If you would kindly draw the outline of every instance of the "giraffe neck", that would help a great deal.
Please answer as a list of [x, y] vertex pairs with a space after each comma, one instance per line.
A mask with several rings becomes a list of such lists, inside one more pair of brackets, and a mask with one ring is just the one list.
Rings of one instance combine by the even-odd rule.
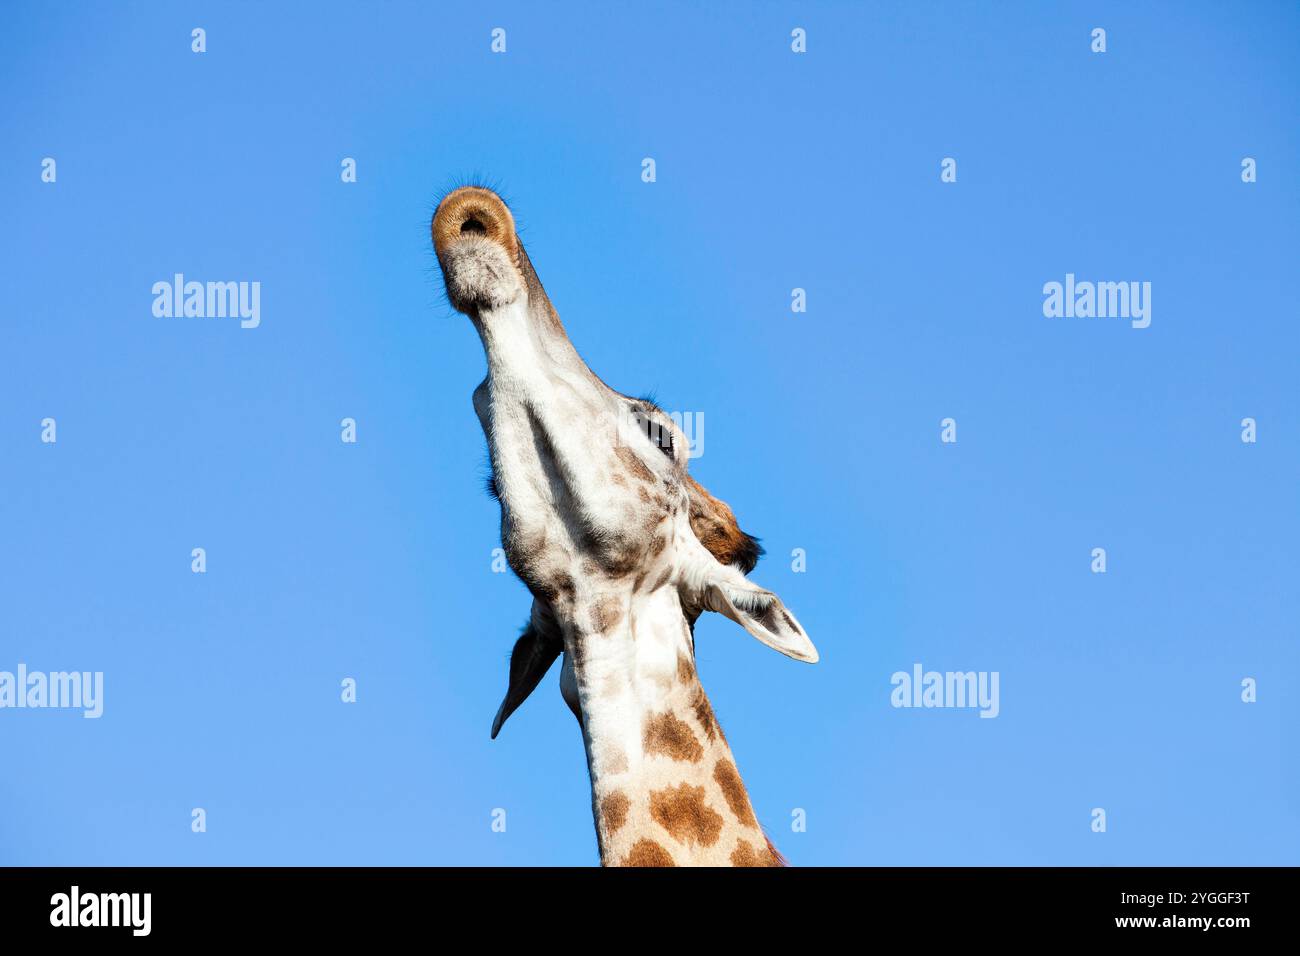
[[625, 617], [621, 634], [602, 633], [581, 641], [574, 659], [574, 673], [592, 786], [593, 807], [602, 864], [644, 866], [693, 865], [742, 866], [777, 865], [778, 861], [760, 828], [729, 747], [696, 674], [690, 632], [674, 594], [669, 594], [674, 614], [656, 614], [649, 608]]

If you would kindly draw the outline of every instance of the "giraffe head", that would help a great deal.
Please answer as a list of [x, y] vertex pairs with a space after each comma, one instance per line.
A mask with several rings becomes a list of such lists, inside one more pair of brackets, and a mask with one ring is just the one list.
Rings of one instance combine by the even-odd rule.
[[676, 424], [653, 403], [614, 391], [590, 370], [572, 345], [517, 235], [511, 210], [492, 190], [462, 186], [441, 199], [432, 222], [433, 242], [451, 304], [471, 319], [486, 351], [487, 379], [474, 392], [474, 406], [488, 442], [493, 475], [489, 485], [500, 503], [502, 542], [510, 565], [534, 596], [531, 619], [512, 656], [509, 689], [493, 727], [493, 736], [562, 652], [561, 690], [583, 727], [593, 779], [602, 769], [646, 754], [644, 722], [675, 708], [699, 711], [681, 718], [694, 738], [712, 738], [715, 729], [698, 706], [692, 625], [703, 611], [720, 612], [767, 645], [797, 660], [816, 662], [818, 654], [797, 620], [775, 594], [746, 579], [761, 552], [755, 540], [740, 530], [729, 507], [698, 484], [688, 473], [688, 442]]

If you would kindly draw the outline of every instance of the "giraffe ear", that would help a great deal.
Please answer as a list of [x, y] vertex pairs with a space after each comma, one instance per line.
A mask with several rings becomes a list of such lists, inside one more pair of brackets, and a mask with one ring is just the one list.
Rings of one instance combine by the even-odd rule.
[[532, 619], [515, 644], [510, 659], [508, 690], [492, 724], [491, 738], [495, 739], [507, 718], [524, 702], [541, 680], [562, 650], [562, 642], [543, 628], [538, 626], [538, 613], [535, 605]]
[[725, 580], [716, 580], [710, 583], [706, 597], [706, 608], [722, 613], [742, 626], [753, 636], [766, 645], [796, 660], [812, 663], [819, 661], [819, 654], [799, 623], [777, 595], [746, 581], [740, 586]]
[[736, 566], [718, 564], [704, 547], [700, 546], [687, 556], [680, 570], [679, 585], [685, 604], [723, 614], [743, 627], [762, 643], [796, 660], [814, 663], [819, 659], [818, 652], [799, 623], [776, 594], [760, 587], [747, 579]]

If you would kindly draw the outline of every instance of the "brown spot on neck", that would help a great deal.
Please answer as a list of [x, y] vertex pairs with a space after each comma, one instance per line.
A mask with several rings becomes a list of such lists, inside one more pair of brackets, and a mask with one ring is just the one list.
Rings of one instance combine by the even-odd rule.
[[591, 609], [592, 626], [596, 633], [604, 635], [609, 633], [623, 618], [624, 610], [621, 601], [613, 595], [600, 598]]
[[670, 853], [661, 845], [655, 841], [647, 839], [640, 839], [633, 845], [628, 854], [619, 865], [629, 867], [672, 867], [676, 865]]
[[677, 841], [690, 845], [712, 846], [718, 841], [724, 822], [720, 814], [706, 804], [704, 786], [695, 787], [685, 783], [676, 787], [650, 792], [651, 817], [668, 831]]
[[671, 711], [659, 715], [648, 717], [644, 723], [643, 744], [646, 754], [660, 754], [665, 755], [676, 761], [696, 763], [701, 760], [704, 754], [703, 748], [688, 724], [677, 718]]
[[745, 789], [737, 770], [730, 760], [723, 758], [718, 761], [713, 774], [714, 779], [718, 784], [730, 808], [738, 821], [744, 825], [757, 828], [757, 822]]
[[679, 681], [684, 684], [688, 684], [695, 678], [695, 670], [691, 661], [686, 655], [679, 653], [677, 660], [677, 671]]
[[721, 732], [710, 703], [697, 677], [693, 662], [686, 655], [678, 653], [677, 674], [679, 682], [690, 690], [690, 706], [697, 721], [710, 743], [714, 742]]
[[733, 866], [740, 867], [776, 867], [782, 865], [766, 845], [762, 850], [758, 850], [748, 842], [743, 839], [738, 839], [735, 848], [730, 856], [730, 860]]
[[718, 724], [710, 703], [702, 687], [697, 682], [691, 704], [694, 715], [704, 731], [709, 741], [713, 742], [721, 733], [720, 725]]
[[602, 823], [610, 835], [616, 833], [626, 821], [630, 805], [630, 801], [626, 794], [616, 790], [607, 795], [600, 803], [600, 815]]

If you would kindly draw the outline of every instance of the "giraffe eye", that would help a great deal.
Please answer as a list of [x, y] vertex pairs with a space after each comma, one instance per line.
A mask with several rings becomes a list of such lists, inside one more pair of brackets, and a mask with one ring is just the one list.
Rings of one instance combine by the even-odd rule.
[[651, 416], [637, 412], [636, 417], [639, 428], [654, 445], [670, 459], [675, 459], [672, 430], [668, 425], [656, 421]]

